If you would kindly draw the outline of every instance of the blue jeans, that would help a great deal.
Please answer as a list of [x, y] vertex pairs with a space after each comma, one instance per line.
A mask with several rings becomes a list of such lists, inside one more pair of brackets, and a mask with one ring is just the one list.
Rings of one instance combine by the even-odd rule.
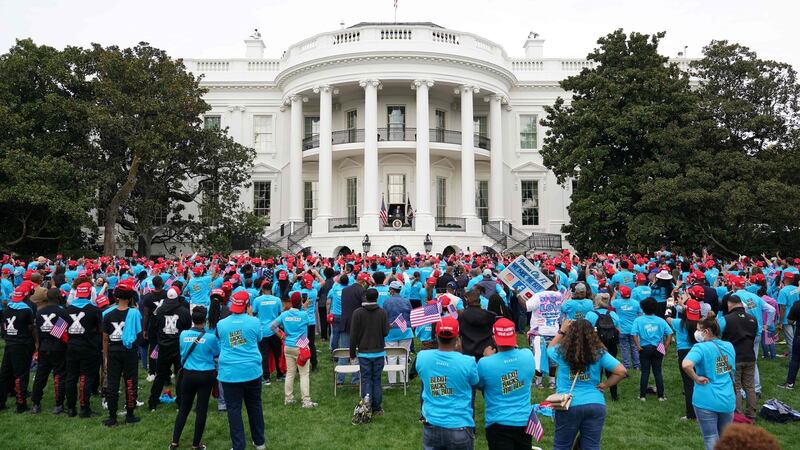
[[619, 345], [623, 364], [626, 369], [631, 369], [631, 357], [633, 364], [633, 368], [637, 370], [640, 368], [639, 354], [633, 341], [632, 335], [628, 334], [620, 334], [620, 341]]
[[606, 414], [606, 407], [602, 404], [588, 404], [579, 406], [572, 406], [566, 411], [555, 411], [555, 417], [554, 450], [571, 450], [576, 437], [580, 431], [580, 444], [582, 450], [599, 450], [600, 446], [602, 430]]
[[246, 447], [244, 435], [244, 427], [242, 417], [242, 403], [246, 406], [252, 440], [257, 446], [265, 444], [264, 423], [261, 396], [261, 376], [251, 381], [232, 383], [223, 382], [225, 400], [227, 407], [227, 413], [229, 424], [229, 429], [233, 450], [244, 450]]
[[334, 349], [338, 348], [340, 339], [340, 330], [341, 316], [333, 315], [333, 322], [331, 325], [331, 330], [330, 347], [331, 351]]
[[361, 396], [363, 397], [370, 394], [372, 407], [373, 412], [381, 411], [382, 395], [381, 380], [382, 372], [385, 362], [385, 357], [370, 358], [358, 357], [360, 369], [361, 383]]
[[725, 427], [731, 423], [733, 419], [733, 412], [729, 413], [720, 413], [700, 408], [694, 407], [698, 423], [705, 445], [706, 450], [713, 450], [714, 447]]
[[456, 428], [446, 428], [438, 427], [427, 423], [423, 425], [423, 450], [473, 450], [475, 437], [472, 429], [468, 427]]
[[[349, 333], [340, 330], [338, 337], [339, 342], [338, 348], [349, 348]], [[359, 381], [359, 377], [358, 373], [351, 374], [351, 383], [356, 385]], [[345, 380], [345, 374], [337, 374], [337, 384], [343, 384]], [[349, 358], [339, 358], [338, 363], [340, 365], [349, 365]]]

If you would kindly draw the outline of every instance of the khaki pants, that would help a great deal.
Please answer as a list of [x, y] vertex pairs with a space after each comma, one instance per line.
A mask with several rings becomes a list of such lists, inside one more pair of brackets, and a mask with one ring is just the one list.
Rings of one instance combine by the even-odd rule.
[[[750, 418], [754, 418], [756, 409], [755, 374], [756, 362], [741, 362], [736, 364], [736, 370], [734, 376], [735, 391], [737, 402], [737, 406], [736, 410], [741, 413]], [[746, 399], [742, 399], [740, 393], [743, 388], [746, 394]], [[744, 406], [746, 400], [746, 410]]]
[[284, 350], [287, 371], [284, 386], [285, 402], [294, 400], [293, 391], [293, 386], [296, 370], [300, 374], [300, 389], [303, 402], [311, 402], [310, 391], [310, 360], [303, 366], [297, 365], [297, 359], [299, 355], [299, 348], [286, 346]]
[[[403, 348], [407, 351], [410, 351], [412, 339], [405, 339], [404, 340], [394, 341], [385, 341], [385, 347], [390, 348]], [[387, 357], [388, 365], [394, 365], [398, 364], [405, 365], [406, 363], [406, 357], [400, 356]], [[388, 372], [388, 380], [390, 384], [394, 384], [397, 380], [398, 376], [398, 372]], [[400, 371], [401, 377], [400, 382], [408, 381], [408, 374], [404, 371]]]

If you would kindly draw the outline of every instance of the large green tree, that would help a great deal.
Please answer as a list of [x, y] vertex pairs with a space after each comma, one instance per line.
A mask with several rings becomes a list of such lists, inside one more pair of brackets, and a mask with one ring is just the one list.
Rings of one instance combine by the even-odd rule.
[[16, 45], [0, 57], [0, 117], [4, 118], [0, 131], [0, 246], [3, 250], [24, 253], [80, 247], [84, 241], [83, 226], [92, 223], [88, 213], [93, 206], [95, 174], [86, 163], [93, 156], [90, 146], [91, 84], [86, 80], [91, 69], [82, 49], [69, 47], [62, 51], [46, 46], [39, 46], [27, 39], [17, 41]]
[[596, 66], [561, 81], [561, 87], [573, 95], [569, 103], [560, 97], [552, 107], [546, 107], [547, 117], [541, 121], [548, 129], [541, 154], [545, 165], [553, 171], [561, 184], [572, 178], [577, 181], [569, 207], [570, 223], [563, 229], [572, 245], [580, 251], [599, 250], [614, 251], [628, 248], [632, 245], [645, 244], [656, 236], [667, 237], [672, 226], [659, 220], [641, 221], [636, 206], [642, 196], [642, 187], [654, 179], [679, 174], [683, 160], [687, 159], [693, 138], [693, 130], [689, 126], [695, 118], [696, 100], [690, 89], [688, 76], [658, 52], [658, 44], [664, 33], [649, 35], [616, 31], [598, 40], [599, 47], [587, 56]]

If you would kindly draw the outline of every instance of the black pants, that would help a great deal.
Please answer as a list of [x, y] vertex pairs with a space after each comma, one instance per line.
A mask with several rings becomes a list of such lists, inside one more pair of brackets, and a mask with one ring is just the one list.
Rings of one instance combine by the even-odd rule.
[[683, 390], [685, 402], [686, 417], [690, 419], [695, 419], [696, 417], [692, 402], [693, 398], [694, 381], [681, 369], [681, 365], [689, 350], [677, 350], [678, 360], [678, 369], [681, 375], [683, 386]]
[[215, 370], [204, 371], [184, 370], [181, 378], [179, 411], [174, 425], [172, 443], [179, 443], [182, 432], [189, 414], [191, 410], [196, 396], [197, 402], [195, 410], [195, 427], [192, 445], [196, 447], [200, 445], [204, 430], [207, 416], [207, 412], [210, 395], [213, 387], [216, 383]]
[[[618, 351], [618, 343], [609, 343], [605, 344], [610, 355], [616, 358]], [[610, 387], [611, 398], [614, 400], [618, 400], [618, 396], [617, 385]], [[612, 372], [613, 371], [603, 370], [607, 378], [611, 376]]]
[[268, 357], [271, 352], [275, 365], [276, 376], [279, 377], [283, 376], [279, 364], [281, 352], [281, 341], [279, 335], [273, 334], [274, 335], [261, 339], [259, 342], [258, 347], [262, 357], [263, 379], [268, 380], [270, 377], [271, 373], [269, 369], [269, 359]]
[[[179, 350], [176, 346], [176, 348], [159, 348], [159, 354], [155, 365], [156, 369], [156, 376], [152, 385], [148, 405], [150, 409], [154, 409], [159, 404], [161, 395], [165, 384], [169, 380], [172, 373], [172, 367], [176, 368], [176, 374], [181, 362]], [[180, 386], [176, 386], [175, 392], [176, 394], [176, 404], [180, 399]]]
[[323, 301], [318, 308], [319, 321], [320, 333], [321, 340], [325, 340], [329, 339], [329, 325], [327, 321], [327, 310]]
[[27, 404], [26, 394], [29, 380], [32, 355], [32, 347], [25, 345], [12, 345], [5, 348], [2, 361], [0, 365], [0, 405], [5, 405], [9, 390], [13, 390], [18, 407], [25, 407]]
[[43, 392], [52, 371], [53, 377], [55, 400], [55, 405], [63, 407], [65, 396], [66, 360], [66, 350], [60, 351], [47, 351], [40, 350], [38, 353], [38, 364], [33, 385], [32, 398], [33, 405], [39, 405], [43, 397]]
[[493, 424], [486, 428], [486, 437], [489, 450], [530, 450], [532, 445], [532, 436], [525, 433], [526, 426], [508, 426], [497, 424]]
[[100, 363], [98, 359], [96, 350], [77, 347], [72, 347], [67, 349], [66, 362], [66, 404], [68, 409], [74, 409], [78, 401], [81, 409], [86, 411], [90, 410], [91, 387], [94, 385]]
[[649, 345], [642, 347], [640, 354], [641, 373], [640, 384], [640, 397], [646, 397], [648, 383], [651, 369], [656, 383], [657, 394], [659, 398], [664, 397], [664, 387], [662, 369], [663, 355], [656, 348], [656, 346]]
[[134, 349], [133, 351], [125, 351], [109, 352], [106, 374], [108, 382], [106, 396], [109, 416], [115, 419], [118, 408], [120, 377], [122, 379], [125, 392], [125, 406], [128, 414], [132, 414], [136, 406], [137, 393], [138, 387], [138, 357], [137, 353]]
[[309, 341], [309, 348], [311, 355], [310, 361], [311, 363], [311, 370], [316, 370], [318, 362], [317, 357], [316, 347], [315, 340], [315, 325], [309, 325], [307, 329], [307, 334]]

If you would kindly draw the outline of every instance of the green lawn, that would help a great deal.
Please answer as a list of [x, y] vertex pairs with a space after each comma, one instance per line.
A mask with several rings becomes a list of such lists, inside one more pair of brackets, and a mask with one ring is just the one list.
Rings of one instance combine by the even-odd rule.
[[[325, 349], [320, 349], [320, 369], [312, 375], [312, 397], [321, 404], [316, 410], [305, 410], [297, 406], [283, 407], [283, 384], [277, 383], [263, 389], [263, 397], [268, 449], [292, 449], [300, 447], [311, 449], [353, 449], [420, 448], [421, 426], [418, 421], [419, 380], [413, 382], [406, 397], [401, 388], [384, 391], [385, 416], [375, 419], [370, 425], [354, 426], [350, 423], [352, 410], [357, 400], [356, 390], [349, 388], [341, 389], [337, 397], [333, 397], [331, 365]], [[99, 423], [103, 417], [84, 419], [52, 416], [52, 386], [50, 382], [46, 391], [43, 413], [37, 416], [7, 411], [0, 413], [0, 445], [5, 449], [57, 448], [62, 449], [166, 448], [170, 441], [175, 412], [173, 405], [162, 405], [155, 414], [141, 408], [137, 411], [143, 420], [135, 425], [120, 425], [110, 430]], [[610, 402], [603, 437], [603, 447], [610, 449], [636, 448], [661, 449], [702, 449], [702, 441], [696, 424], [681, 421], [683, 400], [674, 346], [667, 355], [665, 375], [667, 402], [661, 403], [651, 396], [645, 404], [638, 400], [638, 371], [620, 385], [621, 401], [614, 403]], [[788, 361], [780, 358], [773, 361], [760, 361], [764, 399], [776, 397], [800, 408], [800, 391], [783, 391], [775, 386], [785, 379]], [[211, 449], [228, 449], [230, 444], [225, 413], [216, 412], [216, 403], [212, 399], [204, 440]], [[780, 425], [758, 421], [760, 425], [778, 437], [784, 449], [797, 448], [798, 424]], [[477, 449], [486, 449], [486, 443], [482, 427], [482, 401], [479, 397], [477, 401], [478, 415]], [[539, 446], [546, 450], [552, 446], [553, 422], [544, 418], [545, 437]], [[194, 419], [191, 415], [182, 440], [182, 448], [190, 448]], [[549, 394], [550, 390], [533, 390], [533, 401], [540, 402]], [[146, 398], [150, 384], [142, 379], [140, 383], [140, 398]], [[93, 409], [102, 411], [98, 399], [93, 399]], [[779, 346], [779, 351], [785, 351], [785, 346]], [[13, 398], [7, 404], [13, 408]], [[296, 396], [300, 390], [296, 382]]]

